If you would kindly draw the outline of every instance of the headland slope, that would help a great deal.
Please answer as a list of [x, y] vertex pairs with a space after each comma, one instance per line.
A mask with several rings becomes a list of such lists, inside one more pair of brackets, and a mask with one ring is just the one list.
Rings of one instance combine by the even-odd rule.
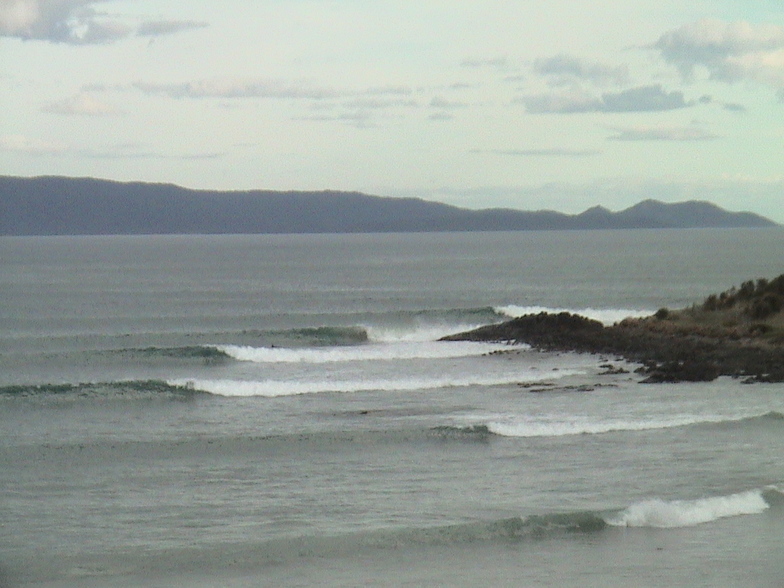
[[679, 310], [661, 309], [650, 317], [628, 318], [611, 326], [578, 315], [567, 313], [552, 314], [548, 313], [533, 314], [444, 338], [448, 340], [501, 341], [525, 343], [542, 350], [584, 352], [616, 356], [642, 364], [638, 371], [644, 375], [643, 382], [710, 381], [720, 376], [742, 377], [745, 382], [784, 382], [784, 273], [773, 280], [761, 279], [746, 282], [719, 294], [712, 294], [701, 303]]

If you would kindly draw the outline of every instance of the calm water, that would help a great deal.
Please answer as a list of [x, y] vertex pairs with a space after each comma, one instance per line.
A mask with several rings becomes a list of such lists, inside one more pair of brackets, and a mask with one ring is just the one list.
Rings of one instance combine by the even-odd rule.
[[[784, 230], [717, 230], [369, 235], [0, 238], [0, 586], [478, 586], [784, 586], [784, 387], [723, 379], [710, 383], [645, 386], [620, 358], [535, 352], [524, 346], [437, 342], [441, 336], [541, 309], [578, 311], [606, 322], [688, 305], [748, 279], [784, 274]], [[628, 373], [608, 374], [607, 363]]]

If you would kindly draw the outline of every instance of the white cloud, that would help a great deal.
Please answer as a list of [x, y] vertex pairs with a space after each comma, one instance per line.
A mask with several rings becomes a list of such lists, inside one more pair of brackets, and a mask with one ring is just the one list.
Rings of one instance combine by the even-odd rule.
[[665, 61], [677, 67], [686, 79], [694, 78], [696, 68], [701, 67], [706, 69], [712, 79], [733, 82], [747, 79], [771, 85], [784, 93], [784, 27], [771, 25], [753, 25], [746, 22], [729, 23], [713, 19], [704, 19], [665, 33], [650, 48], [658, 50]]
[[0, 151], [22, 153], [32, 155], [42, 155], [61, 154], [67, 151], [67, 146], [57, 143], [32, 139], [22, 135], [6, 135], [0, 137]]
[[37, 40], [76, 45], [108, 44], [130, 36], [135, 29], [139, 36], [157, 36], [205, 26], [207, 24], [190, 21], [177, 21], [169, 20], [147, 21], [136, 27], [132, 19], [112, 16], [99, 12], [93, 7], [107, 0], [1, 0], [0, 5], [0, 36], [31, 40]]
[[609, 138], [610, 140], [625, 141], [697, 141], [712, 140], [720, 137], [696, 126], [686, 127], [671, 127], [657, 126], [655, 127], [617, 128], [611, 129], [617, 133]]
[[49, 103], [43, 106], [41, 110], [48, 113], [70, 115], [97, 116], [119, 114], [115, 108], [96, 99], [88, 94], [81, 93], [69, 98], [54, 102]]

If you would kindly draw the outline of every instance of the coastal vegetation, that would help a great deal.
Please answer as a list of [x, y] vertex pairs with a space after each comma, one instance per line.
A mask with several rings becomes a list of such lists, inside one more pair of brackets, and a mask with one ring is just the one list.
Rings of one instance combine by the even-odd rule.
[[[651, 330], [676, 334], [730, 339], [756, 345], [784, 345], [784, 280], [784, 274], [772, 279], [760, 278], [756, 280], [749, 280], [720, 293], [707, 296], [701, 304], [695, 304], [690, 307], [676, 311], [663, 308], [656, 312], [652, 318], [642, 319], [642, 323]], [[634, 323], [630, 318], [625, 323]]]
[[784, 274], [772, 279], [761, 279], [745, 282], [722, 293], [709, 295], [703, 302], [680, 310], [661, 309], [649, 317], [629, 318], [607, 327], [596, 321], [567, 312], [555, 314], [543, 313], [528, 315], [502, 323], [451, 336], [450, 340], [503, 341], [526, 343], [543, 350], [584, 352], [619, 356], [642, 365], [637, 372], [645, 375], [643, 382], [709, 381], [721, 376], [742, 377], [744, 382], [784, 382]]

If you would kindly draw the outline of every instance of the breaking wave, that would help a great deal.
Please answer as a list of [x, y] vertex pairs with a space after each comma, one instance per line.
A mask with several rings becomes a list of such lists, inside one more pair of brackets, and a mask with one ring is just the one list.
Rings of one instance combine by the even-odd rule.
[[552, 308], [537, 306], [529, 306], [507, 305], [494, 308], [499, 315], [509, 318], [516, 318], [530, 314], [538, 314], [542, 312], [553, 313], [568, 312], [599, 321], [606, 325], [611, 325], [626, 318], [643, 317], [652, 315], [655, 311], [634, 309], [604, 309], [586, 308], [578, 309]]
[[784, 496], [774, 485], [763, 489], [756, 489], [725, 496], [710, 497], [691, 500], [667, 500], [654, 499], [636, 503], [616, 514], [607, 517], [606, 522], [612, 526], [670, 528], [687, 527], [710, 522], [723, 518], [745, 515], [760, 514], [775, 504], [781, 502]]
[[523, 379], [530, 381], [567, 377], [581, 372], [569, 370], [561, 370], [556, 373], [522, 372], [516, 375], [498, 374], [445, 375], [438, 377], [379, 379], [287, 381], [281, 380], [247, 381], [237, 380], [179, 379], [167, 381], [171, 385], [177, 387], [187, 387], [223, 396], [238, 397], [258, 396], [271, 397], [318, 393], [349, 393], [371, 391], [387, 391], [396, 392], [455, 387], [476, 386], [488, 387], [514, 384]]
[[494, 434], [507, 437], [537, 437], [578, 435], [630, 431], [642, 431], [710, 424], [728, 424], [766, 422], [784, 419], [784, 415], [773, 411], [764, 414], [730, 417], [718, 415], [686, 415], [668, 418], [642, 419], [638, 420], [622, 419], [614, 419], [600, 420], [574, 417], [558, 420], [551, 418], [546, 420], [533, 418], [522, 420], [518, 418], [488, 422], [487, 427]]
[[303, 348], [254, 347], [249, 346], [221, 345], [215, 346], [218, 352], [237, 360], [258, 363], [326, 363], [352, 361], [362, 361], [454, 358], [481, 355], [491, 352], [506, 349], [509, 345], [504, 345], [469, 342], [398, 342], [394, 343], [339, 347]]

